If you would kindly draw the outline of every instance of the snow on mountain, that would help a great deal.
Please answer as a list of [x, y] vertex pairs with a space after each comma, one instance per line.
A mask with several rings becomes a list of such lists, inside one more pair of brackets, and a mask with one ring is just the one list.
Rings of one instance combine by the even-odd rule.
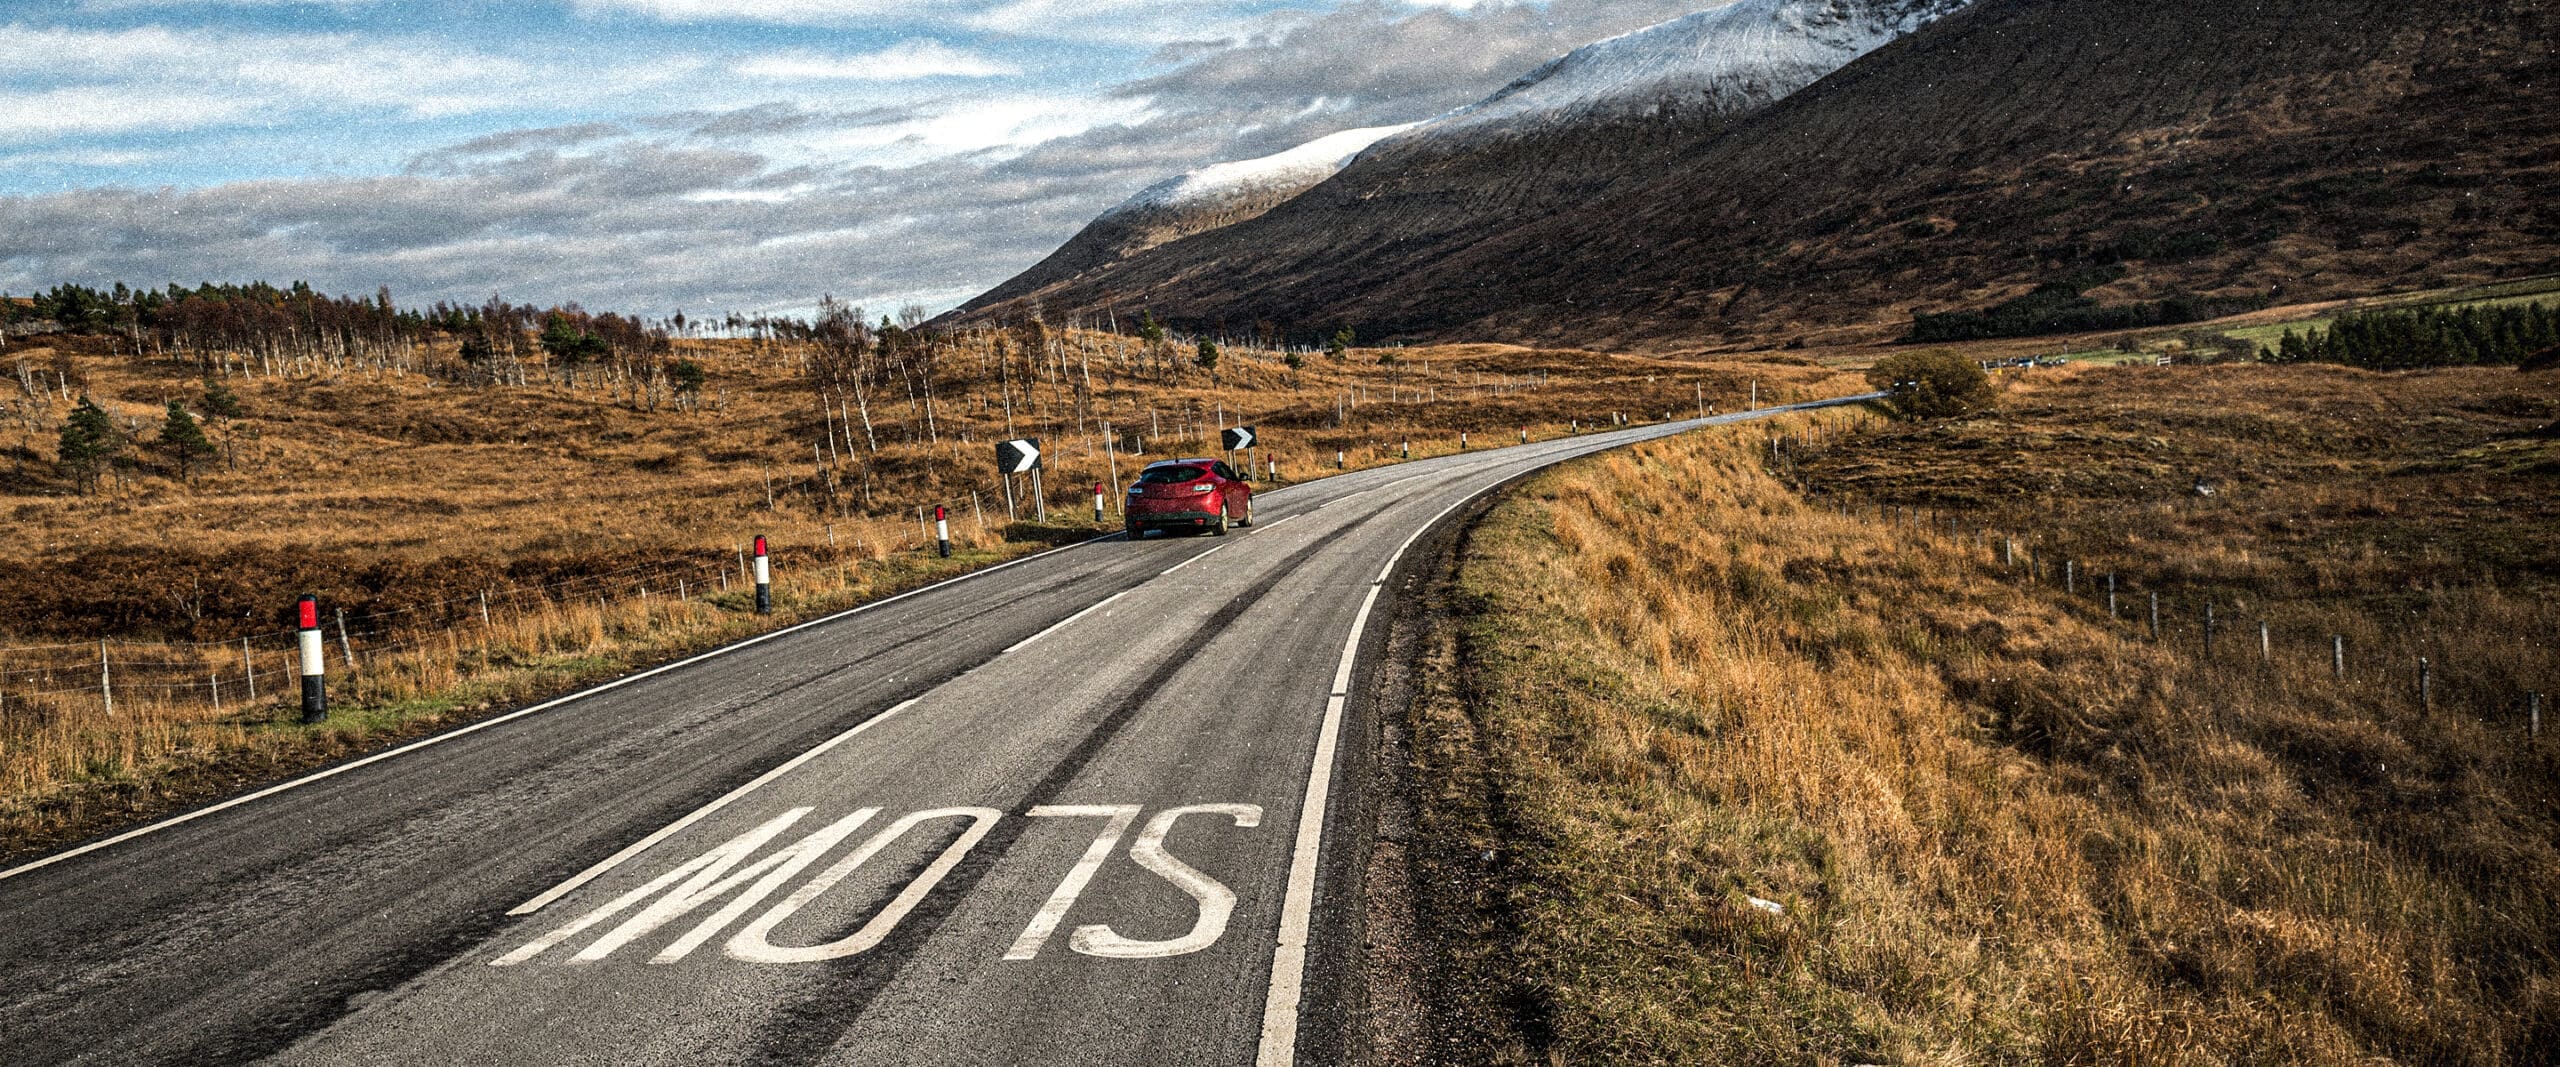
[[1584, 119], [1655, 114], [1667, 109], [1737, 112], [1764, 106], [1805, 87], [1862, 56], [1967, 5], [1972, 0], [1741, 0], [1585, 46], [1528, 74], [1487, 99], [1426, 124], [1413, 138], [1468, 138]]
[[1382, 139], [1413, 129], [1419, 123], [1348, 130], [1318, 139], [1280, 153], [1255, 159], [1223, 163], [1195, 170], [1148, 187], [1102, 216], [1106, 221], [1134, 216], [1203, 211], [1288, 195], [1320, 183], [1341, 170], [1361, 152]]

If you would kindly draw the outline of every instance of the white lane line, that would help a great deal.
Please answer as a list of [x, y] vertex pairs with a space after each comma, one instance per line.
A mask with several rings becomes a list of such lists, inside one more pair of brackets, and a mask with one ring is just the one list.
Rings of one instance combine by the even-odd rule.
[[1011, 654], [1029, 646], [1102, 609], [1135, 591], [1133, 588], [1113, 595], [1007, 648], [1003, 654]]
[[506, 913], [511, 916], [528, 916], [688, 827], [882, 722], [918, 704], [921, 697], [907, 700], [874, 716], [737, 788]]
[[1255, 528], [1261, 530], [1269, 530], [1301, 516], [1299, 515], [1292, 515], [1272, 520]]
[[[1350, 678], [1365, 631], [1383, 586], [1412, 545], [1449, 515], [1508, 481], [1507, 477], [1467, 495], [1421, 525], [1397, 549], [1367, 589], [1338, 664], [1300, 813], [1257, 1056], [1257, 1067], [1289, 1067], [1293, 1065], [1318, 864], [1341, 723], [1347, 704]], [[1749, 414], [1754, 418], [1783, 413], [1778, 408]], [[1614, 442], [1586, 451], [1594, 453], [1631, 442]], [[1808, 406], [1854, 402], [1863, 397]]]
[[310, 785], [377, 763], [412, 753], [628, 685], [811, 628], [825, 625], [918, 596], [1093, 543], [1085, 542], [1038, 553], [742, 641], [513, 712], [343, 764], [66, 851], [0, 872], [2, 881], [135, 839], [157, 833], [245, 804]]
[[1198, 561], [1225, 549], [1228, 545], [1222, 545], [1202, 552], [1160, 572], [1159, 577], [1168, 576], [1185, 568]]
[[[1317, 870], [1339, 734], [1348, 696], [1338, 693], [1329, 696], [1297, 829], [1257, 1057], [1257, 1067], [1290, 1067], [1293, 1063]], [[1381, 587], [1370, 586], [1356, 617], [1341, 658], [1347, 663], [1355, 658]]]

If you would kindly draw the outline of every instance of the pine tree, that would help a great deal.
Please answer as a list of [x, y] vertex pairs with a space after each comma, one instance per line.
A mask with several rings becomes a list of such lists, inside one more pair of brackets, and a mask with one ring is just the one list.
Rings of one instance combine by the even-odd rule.
[[1215, 382], [1221, 354], [1218, 345], [1212, 340], [1203, 337], [1198, 343], [1194, 360], [1195, 365], [1210, 373]]
[[104, 466], [122, 447], [109, 414], [84, 395], [62, 427], [58, 453], [59, 463], [83, 493], [94, 487]]
[[238, 396], [222, 382], [214, 380], [206, 382], [201, 406], [208, 415], [226, 420], [239, 417], [242, 411]]
[[195, 417], [176, 399], [167, 403], [166, 416], [155, 446], [176, 464], [182, 479], [191, 479], [192, 465], [196, 459], [215, 455], [217, 450], [205, 435]]
[[1328, 343], [1327, 350], [1328, 356], [1338, 361], [1344, 358], [1356, 342], [1356, 335], [1352, 327], [1347, 325], [1340, 328]]

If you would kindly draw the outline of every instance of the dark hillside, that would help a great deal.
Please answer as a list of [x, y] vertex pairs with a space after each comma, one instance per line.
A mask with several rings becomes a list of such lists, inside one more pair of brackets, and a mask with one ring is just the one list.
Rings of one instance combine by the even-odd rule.
[[1596, 343], [1764, 342], [1818, 333], [1902, 334], [1914, 313], [1985, 307], [2096, 265], [2122, 264], [2123, 277], [2088, 295], [2105, 303], [2193, 296], [2306, 298], [2499, 277], [2560, 266], [2560, 132], [2552, 8], [2518, 0], [2446, 5], [2350, 0], [2119, 3], [2100, 0], [1988, 0], [1732, 124], [1683, 116], [1648, 127], [1569, 130], [1455, 159], [1401, 160], [1381, 153], [1258, 219], [1163, 246], [1042, 294], [1050, 310], [1098, 307], [1105, 293], [1190, 327], [1272, 320], [1308, 336], [1351, 322], [1364, 336], [1535, 338]]

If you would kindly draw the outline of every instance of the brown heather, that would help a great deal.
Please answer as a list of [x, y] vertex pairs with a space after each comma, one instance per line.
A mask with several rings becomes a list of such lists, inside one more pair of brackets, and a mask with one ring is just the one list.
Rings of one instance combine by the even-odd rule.
[[[2520, 704], [2526, 688], [2560, 689], [2553, 514], [2560, 463], [2551, 377], [2484, 370], [2384, 377], [2316, 367], [2048, 371], [2010, 384], [2005, 413], [1946, 425], [1890, 426], [1862, 413], [1798, 421], [1775, 457], [1759, 428], [1693, 435], [1566, 467], [1496, 509], [1463, 551], [1456, 698], [1425, 702], [1417, 725], [1426, 827], [1497, 856], [1457, 980], [1506, 987], [1522, 1006], [1512, 1059], [1580, 1063], [2539, 1063], [2560, 1047], [2560, 824], [2553, 739], [2530, 746]], [[2093, 575], [2120, 574], [2123, 617], [2110, 619]], [[2208, 600], [2227, 629], [2209, 656], [2197, 628]], [[2170, 631], [2155, 644], [2141, 615], [2161, 591]], [[2414, 693], [2419, 656], [2438, 672], [2431, 708]], [[2349, 676], [2331, 678], [2329, 634], [2347, 637]], [[2060, 589], [2063, 562], [2083, 565], [2077, 596]], [[2024, 573], [2030, 547], [2053, 569], [2041, 583]], [[2274, 657], [2261, 662], [2256, 623], [2270, 619]], [[2020, 538], [2016, 570], [1997, 546]]]
[[[0, 354], [7, 394], [0, 429], [0, 856], [48, 845], [330, 759], [1039, 548], [1092, 535], [1090, 488], [1111, 475], [1101, 427], [1149, 435], [1144, 457], [1119, 456], [1121, 480], [1147, 460], [1214, 450], [1218, 419], [1257, 423], [1288, 480], [1321, 475], [1341, 449], [1353, 469], [1394, 461], [1408, 437], [1417, 457], [1450, 453], [1465, 430], [1482, 446], [1626, 416], [1641, 422], [1692, 410], [1698, 385], [1730, 410], [1757, 379], [1770, 399], [1852, 391], [1856, 383], [1802, 362], [1703, 365], [1496, 346], [1456, 346], [1330, 359], [1315, 353], [1293, 374], [1275, 352], [1230, 348], [1216, 378], [1188, 365], [1171, 381], [1149, 368], [1137, 341], [1062, 329], [1039, 341], [978, 330], [941, 339], [934, 431], [904, 394], [874, 384], [877, 455], [822, 417], [798, 345], [679, 339], [674, 352], [709, 371], [698, 409], [648, 403], [589, 369], [582, 384], [466, 385], [378, 362], [297, 363], [285, 374], [226, 377], [245, 414], [207, 431], [230, 455], [185, 484], [145, 460], [96, 496], [76, 496], [51, 462], [65, 398], [32, 396], [14, 377], [21, 360], [48, 387], [55, 371], [148, 439], [170, 397], [198, 406], [198, 367], [116, 352], [110, 338], [22, 339]], [[322, 598], [332, 661], [333, 721], [305, 729], [292, 716], [292, 601], [303, 592]], [[1047, 439], [1051, 524], [1006, 526], [991, 443], [1013, 434]], [[775, 545], [778, 615], [757, 619], [738, 570], [739, 545], [760, 532]], [[915, 512], [950, 505], [958, 558], [935, 560]], [[113, 716], [98, 694], [100, 640], [116, 667]], [[246, 702], [243, 637], [259, 672], [258, 701]], [[832, 425], [838, 440], [823, 467], [812, 456]], [[350, 616], [347, 649], [333, 625], [338, 608]]]

